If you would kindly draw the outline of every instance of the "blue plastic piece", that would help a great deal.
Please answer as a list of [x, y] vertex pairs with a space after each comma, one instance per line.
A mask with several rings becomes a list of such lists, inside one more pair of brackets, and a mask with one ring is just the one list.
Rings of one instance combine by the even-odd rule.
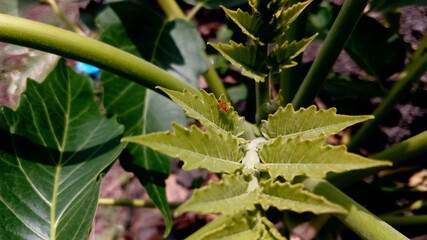
[[101, 72], [101, 70], [100, 69], [96, 67], [85, 63], [79, 62], [78, 62], [75, 67], [76, 71], [79, 73], [85, 73], [92, 77], [94, 79], [98, 79]]

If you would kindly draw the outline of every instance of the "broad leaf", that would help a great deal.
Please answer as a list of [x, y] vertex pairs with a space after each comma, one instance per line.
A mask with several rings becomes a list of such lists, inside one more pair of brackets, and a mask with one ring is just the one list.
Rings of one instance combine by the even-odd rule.
[[217, 44], [208, 43], [223, 55], [234, 66], [242, 69], [242, 75], [244, 75], [254, 79], [257, 82], [263, 82], [267, 75], [268, 70], [263, 68], [265, 58], [259, 52], [256, 45], [248, 45], [238, 44], [234, 41], [230, 41], [230, 45], [221, 43]]
[[277, 46], [269, 56], [271, 67], [274, 72], [278, 72], [282, 69], [290, 68], [297, 65], [297, 62], [291, 60], [296, 57], [305, 50], [308, 45], [317, 35], [316, 34], [309, 38], [305, 38], [297, 42], [295, 40], [290, 43], [288, 41], [284, 42], [281, 46]]
[[269, 116], [267, 121], [263, 120], [262, 123], [262, 127], [261, 131], [266, 138], [272, 139], [281, 135], [284, 138], [299, 136], [303, 139], [312, 139], [324, 135], [328, 136], [339, 132], [347, 127], [373, 118], [373, 117], [369, 115], [351, 116], [335, 114], [337, 109], [333, 108], [326, 110], [321, 109], [317, 111], [314, 105], [307, 108], [308, 109], [302, 108], [295, 112], [292, 105], [288, 104], [285, 108], [281, 108], [274, 114]]
[[[181, 108], [168, 99], [144, 87], [133, 82], [108, 72], [103, 72], [101, 76], [104, 89], [104, 106], [107, 113], [118, 116], [118, 121], [125, 125], [125, 136], [137, 135], [160, 131], [169, 130], [172, 120], [185, 124], [185, 115]], [[166, 225], [165, 235], [169, 234], [172, 224], [172, 218], [166, 196], [164, 180], [168, 177], [170, 170], [170, 158], [155, 151], [147, 147], [131, 143], [120, 157], [122, 164], [126, 170], [134, 172], [150, 197], [165, 217]], [[139, 55], [138, 51], [129, 38], [122, 24], [112, 10], [106, 9], [97, 19], [98, 23], [104, 30], [100, 38], [103, 41], [127, 51], [135, 55]]]
[[217, 132], [212, 127], [207, 127], [206, 133], [202, 131], [193, 124], [189, 130], [183, 127], [173, 123], [174, 133], [169, 132], [155, 133], [140, 136], [126, 137], [121, 140], [140, 144], [151, 148], [155, 150], [173, 157], [179, 158], [185, 162], [183, 166], [183, 170], [189, 170], [197, 168], [206, 168], [212, 172], [220, 172], [231, 173], [244, 166], [238, 162], [243, 158], [243, 154], [238, 144], [237, 139], [230, 134], [225, 135]]
[[346, 210], [340, 206], [330, 202], [323, 197], [314, 194], [303, 189], [303, 184], [296, 184], [292, 185], [288, 182], [283, 183], [277, 182], [272, 183], [271, 179], [267, 181], [261, 182], [262, 192], [259, 197], [260, 204], [264, 210], [268, 210], [269, 207], [275, 207], [280, 210], [289, 210], [300, 213], [305, 212], [313, 212], [314, 214], [335, 213], [346, 213]]
[[114, 119], [108, 119], [99, 113], [97, 104], [95, 104], [91, 82], [88, 77], [78, 75], [62, 61], [41, 85], [32, 81], [28, 82], [27, 90], [23, 96], [20, 106], [16, 112], [6, 108], [0, 108], [0, 173], [0, 209], [2, 222], [0, 226], [0, 239], [87, 239], [91, 228], [98, 201], [100, 182], [104, 170], [111, 165], [125, 146], [119, 142], [123, 129]]
[[297, 19], [297, 18], [303, 11], [313, 0], [308, 0], [304, 2], [299, 2], [284, 10], [280, 11], [277, 17], [277, 28], [283, 30], [287, 28], [291, 23]]
[[254, 204], [259, 193], [256, 189], [250, 191], [249, 182], [243, 175], [223, 175], [223, 178], [219, 182], [210, 181], [209, 185], [203, 188], [195, 190], [191, 198], [177, 208], [175, 214], [181, 214], [190, 211], [200, 213], [217, 213], [230, 214], [245, 210], [254, 210], [255, 206]]
[[0, 104], [11, 108], [16, 109], [19, 105], [21, 94], [25, 91], [27, 79], [29, 78], [40, 83], [45, 79], [49, 72], [53, 70], [59, 59], [59, 57], [55, 55], [19, 46], [8, 44], [1, 46], [0, 44]]
[[122, 22], [130, 39], [141, 54], [143, 58], [166, 70], [172, 75], [189, 83], [194, 86], [198, 86], [198, 76], [207, 71], [207, 64], [205, 58], [201, 55], [205, 47], [205, 43], [197, 32], [194, 25], [185, 20], [179, 19], [170, 21], [155, 11], [148, 1], [139, 1], [137, 2], [120, 2], [109, 4], [113, 9]]
[[228, 7], [232, 7], [240, 5], [247, 3], [247, 0], [183, 0], [187, 3], [192, 5], [201, 4], [206, 8], [211, 9], [219, 8], [221, 6]]
[[194, 240], [198, 239], [209, 240], [243, 240], [252, 239], [275, 240], [286, 240], [273, 225], [266, 217], [261, 216], [260, 211], [243, 211], [236, 214], [230, 215], [223, 215], [208, 224], [187, 238], [185, 240]]
[[320, 178], [325, 177], [328, 172], [334, 172], [338, 173], [356, 169], [362, 169], [381, 166], [390, 166], [392, 162], [371, 160], [358, 155], [346, 152], [346, 147], [343, 145], [335, 147], [328, 145], [324, 145], [325, 139], [322, 137], [312, 140], [302, 140], [300, 136], [293, 138], [283, 138], [279, 136], [275, 140], [270, 143], [264, 144], [262, 148], [259, 152], [260, 157], [263, 163], [254, 166], [261, 171], [268, 171], [273, 178], [281, 176], [288, 180], [292, 180], [295, 176], [304, 175]]
[[385, 27], [376, 20], [365, 15], [363, 15], [356, 26], [345, 46], [345, 50], [357, 64], [367, 72], [381, 80], [385, 80], [392, 75], [402, 70], [405, 63], [406, 55], [405, 42], [389, 28]]
[[260, 35], [260, 31], [263, 29], [261, 28], [266, 26], [265, 24], [260, 17], [256, 14], [250, 14], [247, 12], [245, 12], [240, 9], [233, 11], [223, 7], [223, 9], [228, 16], [241, 28], [243, 32], [255, 41], [261, 45], [265, 45], [260, 40], [262, 33]]
[[176, 103], [183, 108], [188, 116], [199, 120], [202, 125], [211, 127], [224, 134], [230, 133], [236, 136], [241, 135], [245, 130], [243, 126], [244, 122], [244, 118], [238, 116], [238, 114], [233, 108], [224, 98], [220, 98], [221, 103], [226, 105], [227, 111], [221, 108], [220, 104], [213, 94], [209, 94], [203, 90], [200, 90], [200, 95], [194, 95], [187, 91], [180, 92], [158, 87], [163, 91]]

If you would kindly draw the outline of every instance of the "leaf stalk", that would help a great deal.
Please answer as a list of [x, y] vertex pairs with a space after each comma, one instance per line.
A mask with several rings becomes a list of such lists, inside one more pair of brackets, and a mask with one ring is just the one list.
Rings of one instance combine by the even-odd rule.
[[182, 91], [186, 89], [195, 94], [200, 93], [190, 85], [172, 76], [164, 70], [136, 56], [104, 43], [69, 31], [45, 24], [21, 18], [0, 14], [0, 41], [11, 43], [52, 53], [96, 66], [126, 78], [154, 90], [156, 86], [160, 86], [177, 91]]
[[334, 216], [341, 220], [343, 223], [351, 229], [363, 239], [376, 240], [391, 239], [398, 240], [409, 239], [406, 237], [379, 218], [371, 213], [367, 210], [327, 181], [319, 179], [305, 177], [301, 180], [306, 189], [312, 192], [325, 197], [332, 202], [342, 206], [348, 210], [348, 214], [334, 214]]
[[347, 0], [342, 7], [336, 19], [327, 36], [320, 52], [303, 81], [292, 102], [295, 109], [299, 109], [301, 107], [306, 107], [311, 104], [317, 94], [320, 90], [330, 70], [344, 47], [344, 46], [363, 13], [364, 10], [369, 0]]

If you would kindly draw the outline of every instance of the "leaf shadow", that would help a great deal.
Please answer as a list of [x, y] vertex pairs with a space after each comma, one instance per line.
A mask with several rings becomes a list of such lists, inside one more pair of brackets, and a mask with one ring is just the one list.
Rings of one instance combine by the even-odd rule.
[[3, 129], [0, 129], [0, 152], [1, 153], [12, 156], [10, 160], [17, 157], [22, 160], [28, 161], [51, 166], [57, 166], [60, 158], [65, 160], [62, 163], [63, 166], [75, 165], [85, 161], [89, 161], [98, 157], [110, 151], [120, 145], [120, 141], [121, 135], [119, 134], [109, 139], [106, 139], [103, 143], [77, 151], [68, 151], [62, 152], [57, 149], [50, 147], [48, 147], [29, 139], [26, 137], [15, 134], [11, 134], [10, 132]]

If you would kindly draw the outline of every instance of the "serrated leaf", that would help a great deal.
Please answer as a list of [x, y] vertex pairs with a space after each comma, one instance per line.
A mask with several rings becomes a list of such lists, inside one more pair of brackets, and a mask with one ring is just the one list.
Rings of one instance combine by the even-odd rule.
[[290, 43], [287, 41], [280, 46], [275, 48], [269, 56], [271, 64], [270, 68], [272, 68], [274, 72], [279, 72], [280, 70], [292, 67], [297, 65], [297, 62], [291, 60], [304, 51], [308, 45], [318, 34], [314, 34], [311, 38], [305, 38], [299, 41], [293, 41]]
[[292, 138], [283, 138], [279, 136], [273, 141], [263, 145], [259, 153], [261, 159], [263, 163], [255, 165], [255, 168], [264, 171], [268, 171], [273, 178], [281, 176], [288, 180], [292, 180], [295, 176], [304, 175], [312, 177], [323, 178], [329, 172], [334, 172], [338, 173], [356, 169], [362, 169], [381, 166], [392, 166], [391, 162], [372, 160], [362, 157], [358, 155], [346, 152], [346, 147], [343, 145], [334, 147], [329, 145], [324, 145], [325, 141], [323, 137], [311, 140], [304, 140], [299, 136]]
[[279, 12], [280, 13], [277, 17], [277, 28], [282, 30], [287, 28], [291, 23], [297, 19], [297, 18], [303, 11], [313, 0], [308, 0], [304, 2], [299, 2], [286, 9]]
[[61, 61], [41, 85], [32, 81], [28, 82], [26, 91], [23, 95], [20, 106], [16, 112], [6, 108], [0, 108], [0, 186], [0, 210], [1, 214], [0, 239], [87, 239], [90, 231], [97, 206], [102, 172], [113, 163], [125, 146], [119, 142], [123, 129], [115, 119], [108, 119], [100, 113], [94, 99], [91, 81], [88, 77], [77, 74], [65, 65], [65, 61]]
[[[125, 125], [125, 136], [137, 135], [160, 131], [171, 130], [171, 121], [175, 121], [185, 125], [186, 119], [185, 115], [180, 107], [165, 97], [140, 85], [111, 73], [103, 71], [101, 75], [101, 79], [104, 89], [104, 107], [107, 113], [118, 117], [118, 121]], [[171, 162], [171, 158], [142, 145], [130, 143], [127, 147], [127, 151], [120, 156], [121, 163], [125, 170], [132, 172], [136, 175], [146, 191], [157, 207], [165, 217], [166, 226], [165, 235], [169, 234], [172, 227], [172, 217], [166, 195], [165, 186], [165, 180], [168, 176], [170, 172]], [[140, 55], [136, 47], [132, 42], [122, 23], [116, 14], [112, 10], [107, 8], [97, 17], [97, 22], [103, 30], [100, 40], [129, 52], [137, 56]], [[133, 5], [116, 5], [119, 10]], [[153, 52], [162, 47], [158, 44], [151, 48]], [[148, 7], [143, 11], [150, 12]], [[143, 41], [139, 44], [149, 44]], [[162, 58], [163, 61], [168, 61], [167, 58]], [[130, 10], [127, 14], [133, 14]], [[192, 76], [193, 80], [198, 76]], [[163, 31], [159, 31], [160, 36]], [[149, 37], [146, 41], [150, 42]], [[173, 59], [173, 55], [169, 56]]]
[[271, 179], [260, 183], [263, 189], [259, 197], [260, 203], [264, 210], [268, 210], [269, 207], [275, 207], [280, 210], [289, 210], [300, 213], [305, 212], [311, 212], [315, 214], [336, 213], [346, 213], [346, 210], [340, 206], [330, 202], [325, 198], [304, 190], [302, 184], [294, 184], [292, 185], [288, 182], [283, 183], [277, 182], [272, 183]]
[[371, 115], [366, 115], [352, 116], [336, 114], [336, 109], [332, 108], [325, 110], [321, 109], [316, 112], [316, 106], [312, 105], [306, 109], [302, 108], [296, 112], [290, 103], [284, 108], [281, 107], [275, 114], [269, 116], [267, 121], [263, 120], [261, 131], [264, 137], [271, 139], [280, 136], [284, 138], [299, 136], [303, 139], [312, 139], [324, 135], [329, 136], [339, 132], [347, 127], [373, 118]]
[[264, 63], [265, 58], [257, 50], [257, 45], [249, 45], [238, 44], [234, 41], [230, 41], [230, 44], [223, 44], [221, 43], [217, 44], [207, 43], [218, 51], [234, 66], [242, 69], [242, 75], [252, 78], [257, 82], [264, 82], [267, 75], [266, 72], [269, 70], [263, 69]]
[[242, 11], [240, 8], [235, 11], [222, 7], [225, 12], [241, 29], [243, 33], [247, 35], [259, 44], [264, 45], [265, 44], [260, 41], [260, 31], [265, 24], [261, 18], [258, 15], [254, 14], [250, 14], [247, 12]]
[[194, 125], [189, 129], [183, 127], [173, 123], [174, 133], [169, 132], [155, 133], [139, 136], [126, 137], [121, 140], [124, 141], [138, 143], [170, 156], [178, 158], [184, 161], [183, 170], [189, 170], [199, 168], [206, 168], [212, 172], [221, 172], [230, 173], [244, 166], [238, 162], [244, 157], [236, 139], [230, 134], [225, 135], [217, 132], [212, 127], [207, 127], [206, 133], [202, 131]]
[[280, 235], [280, 234], [271, 222], [265, 217], [261, 216], [260, 211], [243, 211], [232, 215], [225, 214], [206, 225], [190, 236], [185, 240], [194, 240], [198, 239], [209, 240], [245, 240], [249, 239], [282, 240], [286, 240], [286, 238]]
[[228, 104], [224, 97], [220, 98], [221, 102], [227, 106], [227, 111], [223, 110], [213, 94], [209, 94], [203, 90], [200, 90], [200, 95], [194, 95], [186, 90], [182, 92], [175, 91], [159, 87], [163, 91], [176, 103], [183, 108], [188, 116], [199, 120], [202, 125], [211, 127], [224, 134], [230, 133], [235, 136], [241, 135], [245, 130], [243, 126], [244, 122], [244, 118], [238, 116], [238, 114], [230, 104]]
[[255, 209], [254, 203], [259, 191], [249, 189], [249, 181], [245, 179], [242, 175], [223, 175], [223, 178], [219, 181], [210, 181], [208, 186], [194, 191], [192, 197], [177, 208], [175, 214], [181, 214], [190, 211], [200, 213], [218, 213], [229, 214], [245, 210], [251, 210]]

